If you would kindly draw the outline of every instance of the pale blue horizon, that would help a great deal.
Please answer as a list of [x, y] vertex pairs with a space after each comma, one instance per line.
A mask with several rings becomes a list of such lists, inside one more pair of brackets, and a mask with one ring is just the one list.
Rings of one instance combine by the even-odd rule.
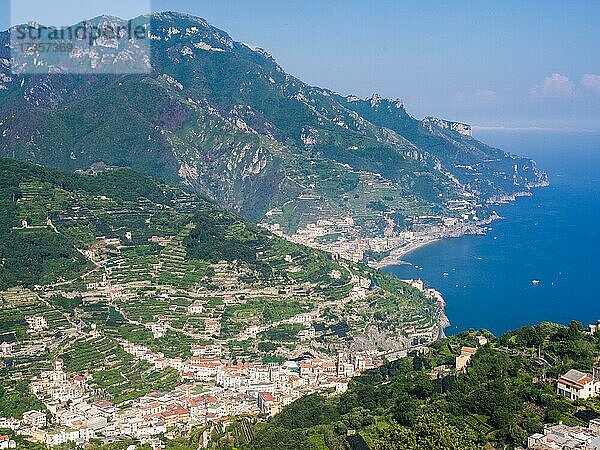
[[219, 2], [172, 0], [99, 1], [91, 2], [64, 0], [58, 4], [33, 0], [0, 0], [0, 29], [30, 20], [51, 25], [65, 25], [103, 14], [128, 18], [152, 11], [172, 10], [196, 15], [229, 33], [234, 39], [267, 49], [288, 72], [311, 84], [329, 88], [343, 94], [353, 94], [365, 97], [377, 92], [387, 97], [404, 99], [408, 110], [417, 117], [432, 115], [470, 123], [480, 130], [556, 131], [587, 132], [600, 130], [600, 60], [593, 52], [599, 41], [597, 25], [600, 14], [600, 2], [533, 1], [525, 3], [512, 0], [497, 4], [470, 1], [444, 2], [388, 1], [382, 0], [368, 4], [355, 0], [321, 2], [310, 0], [299, 4], [268, 0], [244, 1], [224, 0]]

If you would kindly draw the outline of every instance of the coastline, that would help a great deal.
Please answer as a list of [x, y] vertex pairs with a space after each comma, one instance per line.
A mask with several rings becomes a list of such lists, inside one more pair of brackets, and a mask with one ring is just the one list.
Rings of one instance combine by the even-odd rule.
[[[416, 250], [446, 238], [457, 238], [469, 235], [484, 235], [488, 230], [487, 226], [493, 222], [504, 218], [495, 213], [483, 220], [468, 224], [464, 224], [451, 228], [442, 230], [421, 232], [418, 237], [392, 250], [388, 256], [377, 262], [370, 262], [368, 266], [379, 269], [389, 266], [405, 264], [411, 264], [403, 259], [406, 255]], [[434, 316], [434, 320], [437, 326], [437, 335], [434, 341], [442, 339], [447, 336], [445, 330], [452, 325], [449, 318], [446, 313], [446, 307], [447, 303], [441, 292], [433, 288], [429, 288], [430, 294], [434, 296], [437, 300], [437, 307]], [[509, 203], [515, 201], [517, 197], [527, 195], [525, 194], [515, 196], [512, 200], [503, 199], [502, 203]], [[409, 282], [413, 280], [404, 280]]]
[[[368, 263], [372, 267], [378, 269], [394, 265], [411, 264], [411, 263], [403, 259], [406, 255], [416, 250], [446, 238], [456, 238], [468, 235], [485, 235], [489, 230], [488, 225], [503, 218], [494, 211], [490, 216], [482, 220], [449, 228], [428, 230], [417, 233], [412, 239], [404, 244], [393, 249], [388, 256], [379, 261]], [[437, 340], [446, 337], [444, 330], [450, 327], [451, 323], [446, 313], [446, 301], [441, 293], [433, 288], [430, 289], [438, 299], [438, 306], [433, 319], [437, 322], [438, 334]], [[490, 199], [489, 203], [500, 205], [514, 203], [521, 197], [529, 197], [533, 195], [533, 191], [529, 190], [509, 195], [503, 196]], [[528, 188], [540, 188], [550, 186], [547, 181], [534, 186]]]
[[389, 255], [379, 261], [370, 262], [369, 266], [378, 269], [392, 265], [409, 264], [403, 258], [409, 253], [443, 239], [448, 238], [456, 238], [468, 235], [484, 235], [488, 230], [487, 226], [493, 222], [503, 218], [495, 213], [487, 218], [479, 221], [468, 224], [463, 224], [453, 227], [431, 230], [418, 233], [415, 238], [406, 243], [391, 250]]
[[[493, 212], [489, 217], [472, 223], [462, 224], [447, 228], [424, 231], [416, 234], [415, 238], [406, 243], [391, 250], [389, 255], [378, 261], [369, 262], [369, 266], [379, 269], [389, 266], [405, 264], [410, 264], [401, 258], [420, 248], [446, 238], [456, 238], [468, 235], [482, 235], [486, 234], [488, 230], [487, 226], [493, 222], [504, 218]], [[533, 196], [533, 189], [548, 187], [550, 184], [546, 179], [541, 181], [527, 185], [527, 190], [509, 194], [493, 197], [487, 200], [488, 204], [502, 205], [516, 202], [519, 198]]]
[[417, 289], [421, 292], [428, 298], [436, 301], [436, 310], [433, 317], [435, 324], [436, 331], [435, 336], [431, 335], [432, 340], [426, 345], [428, 345], [432, 342], [446, 337], [444, 330], [449, 327], [451, 324], [445, 312], [446, 302], [441, 293], [437, 290], [428, 286], [421, 278], [416, 278], [412, 279], [403, 279], [401, 280], [412, 287]]

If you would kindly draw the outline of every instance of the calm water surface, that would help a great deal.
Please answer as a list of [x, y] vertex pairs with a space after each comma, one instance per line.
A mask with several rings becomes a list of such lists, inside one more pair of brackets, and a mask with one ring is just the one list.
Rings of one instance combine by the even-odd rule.
[[[412, 252], [404, 258], [413, 265], [392, 266], [385, 269], [403, 278], [423, 278], [443, 294], [447, 302], [447, 314], [452, 324], [448, 334], [471, 328], [485, 328], [497, 334], [521, 326], [546, 320], [567, 323], [573, 319], [589, 324], [600, 318], [600, 135], [545, 135], [526, 133], [521, 135], [493, 134], [477, 136], [482, 140], [512, 152], [533, 157], [550, 176], [551, 187], [536, 190], [533, 197], [521, 198], [515, 203], [498, 207], [497, 212], [505, 219], [491, 224], [492, 229], [486, 236], [468, 236], [440, 241]], [[538, 285], [533, 284], [531, 280], [540, 280]]]

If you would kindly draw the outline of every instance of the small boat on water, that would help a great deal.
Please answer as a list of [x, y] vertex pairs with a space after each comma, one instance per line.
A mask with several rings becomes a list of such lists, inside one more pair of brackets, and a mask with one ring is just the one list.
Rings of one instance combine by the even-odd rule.
[[532, 279], [532, 283], [533, 285], [537, 285], [541, 282], [539, 280], [535, 279], [533, 281]]
[[449, 275], [449, 273], [445, 272], [443, 274], [444, 277], [448, 277]]

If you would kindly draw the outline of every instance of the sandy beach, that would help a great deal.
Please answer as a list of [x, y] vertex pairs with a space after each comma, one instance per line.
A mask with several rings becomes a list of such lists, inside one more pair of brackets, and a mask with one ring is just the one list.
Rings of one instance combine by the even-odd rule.
[[445, 228], [442, 230], [438, 230], [416, 234], [414, 238], [405, 244], [391, 250], [389, 255], [379, 261], [368, 263], [371, 267], [379, 269], [386, 266], [404, 264], [408, 263], [401, 258], [409, 253], [422, 247], [446, 238], [455, 238], [467, 235], [479, 235], [487, 233], [487, 225], [502, 218], [496, 214], [494, 214], [483, 220], [469, 224], [462, 224], [458, 226]]

